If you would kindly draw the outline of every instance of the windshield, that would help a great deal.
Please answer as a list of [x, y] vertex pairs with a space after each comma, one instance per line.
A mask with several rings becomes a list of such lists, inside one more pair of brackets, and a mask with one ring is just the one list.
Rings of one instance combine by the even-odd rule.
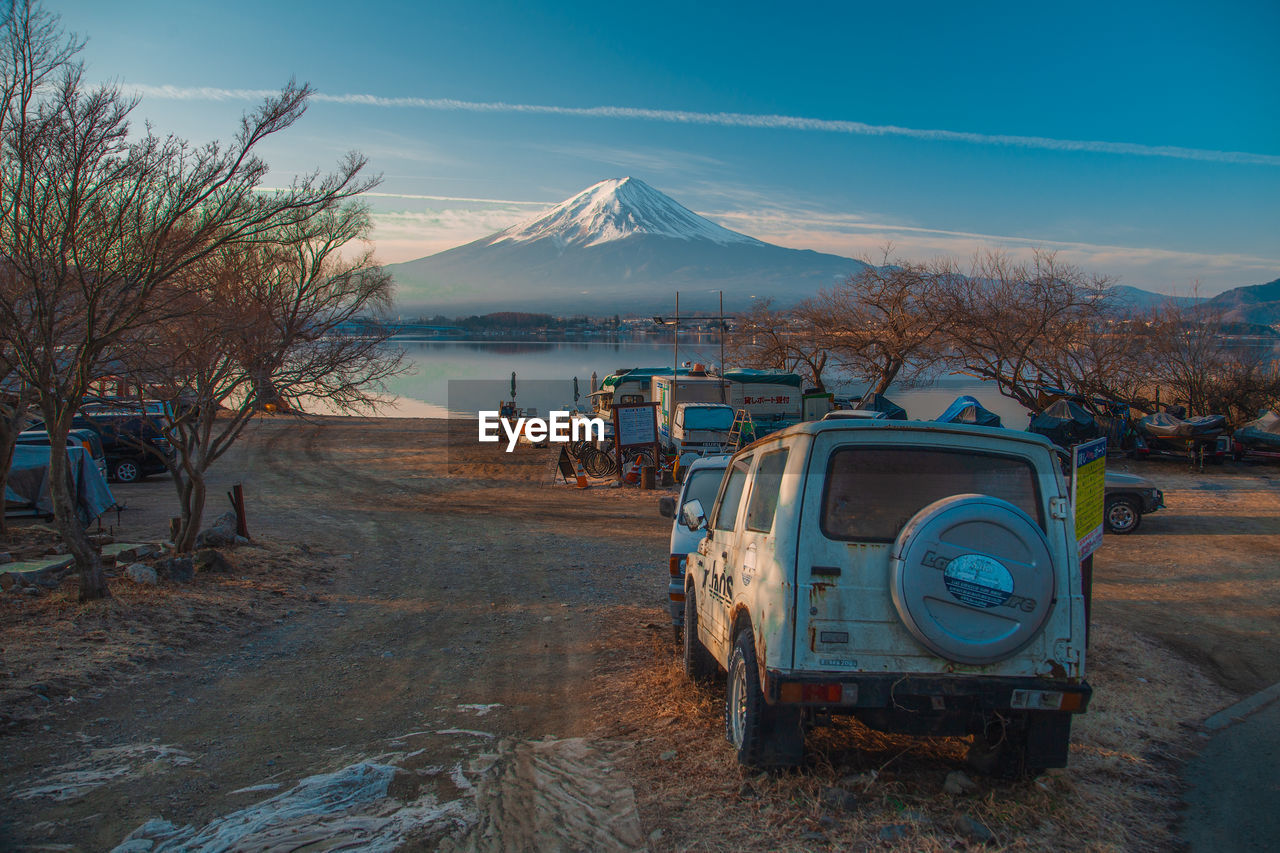
[[714, 503], [723, 474], [725, 469], [702, 469], [691, 474], [688, 479], [685, 488], [682, 506], [692, 500], [700, 500], [705, 514], [709, 513]]
[[732, 426], [734, 419], [734, 411], [730, 408], [710, 407], [685, 408], [683, 425], [686, 430], [713, 430], [728, 431]]

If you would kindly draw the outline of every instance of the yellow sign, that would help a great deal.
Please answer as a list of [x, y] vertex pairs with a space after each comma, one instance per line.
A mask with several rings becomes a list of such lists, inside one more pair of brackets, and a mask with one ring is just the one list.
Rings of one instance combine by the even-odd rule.
[[1078, 544], [1079, 556], [1082, 560], [1097, 550], [1102, 541], [1105, 503], [1105, 478], [1106, 438], [1101, 438], [1073, 448], [1072, 501], [1075, 514], [1075, 531]]

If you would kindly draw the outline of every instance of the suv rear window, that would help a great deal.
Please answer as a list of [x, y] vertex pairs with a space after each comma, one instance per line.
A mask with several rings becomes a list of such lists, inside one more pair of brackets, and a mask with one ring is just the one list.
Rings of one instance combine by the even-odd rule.
[[939, 499], [958, 494], [976, 493], [1000, 498], [1020, 508], [1044, 529], [1035, 469], [1024, 459], [999, 455], [937, 448], [899, 447], [858, 447], [838, 449], [829, 457], [820, 526], [829, 539], [892, 542], [908, 521], [921, 509]]

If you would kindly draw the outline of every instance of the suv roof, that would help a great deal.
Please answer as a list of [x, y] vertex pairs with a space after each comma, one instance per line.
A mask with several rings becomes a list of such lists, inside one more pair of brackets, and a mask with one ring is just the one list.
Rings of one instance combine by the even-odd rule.
[[996, 427], [985, 427], [967, 424], [943, 423], [928, 421], [898, 421], [882, 419], [846, 418], [837, 418], [830, 420], [809, 421], [795, 424], [761, 438], [747, 446], [745, 450], [768, 441], [796, 434], [816, 434], [835, 431], [880, 431], [911, 432], [923, 434], [947, 434], [959, 436], [982, 436], [1001, 440], [1022, 442], [1052, 451], [1053, 445], [1047, 438], [1037, 434]]

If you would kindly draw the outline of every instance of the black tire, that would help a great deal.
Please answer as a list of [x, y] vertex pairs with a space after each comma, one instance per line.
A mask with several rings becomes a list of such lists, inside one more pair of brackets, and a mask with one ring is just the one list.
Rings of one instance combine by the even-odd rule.
[[616, 469], [610, 455], [603, 451], [592, 448], [586, 451], [582, 460], [586, 472], [593, 477], [607, 477], [614, 473]]
[[1106, 500], [1104, 518], [1106, 530], [1111, 533], [1121, 535], [1132, 533], [1140, 526], [1142, 514], [1138, 503], [1134, 498], [1126, 496], [1116, 496]]
[[142, 469], [140, 464], [136, 460], [128, 459], [121, 459], [112, 464], [111, 469], [112, 478], [115, 482], [122, 483], [132, 483], [142, 479]]
[[686, 593], [684, 612], [684, 623], [681, 634], [684, 671], [689, 678], [696, 683], [704, 683], [712, 679], [718, 672], [718, 665], [710, 653], [698, 638], [697, 631], [698, 625], [695, 595], [691, 587]]
[[803, 758], [803, 732], [799, 709], [770, 706], [766, 701], [761, 690], [752, 629], [748, 626], [741, 630], [736, 639], [727, 677], [725, 707], [725, 735], [735, 749], [739, 763], [750, 768], [782, 768], [799, 766]]
[[641, 450], [639, 451], [624, 451], [624, 469], [630, 467], [633, 463], [638, 462], [639, 467], [651, 466], [655, 465], [652, 452], [648, 450]]

